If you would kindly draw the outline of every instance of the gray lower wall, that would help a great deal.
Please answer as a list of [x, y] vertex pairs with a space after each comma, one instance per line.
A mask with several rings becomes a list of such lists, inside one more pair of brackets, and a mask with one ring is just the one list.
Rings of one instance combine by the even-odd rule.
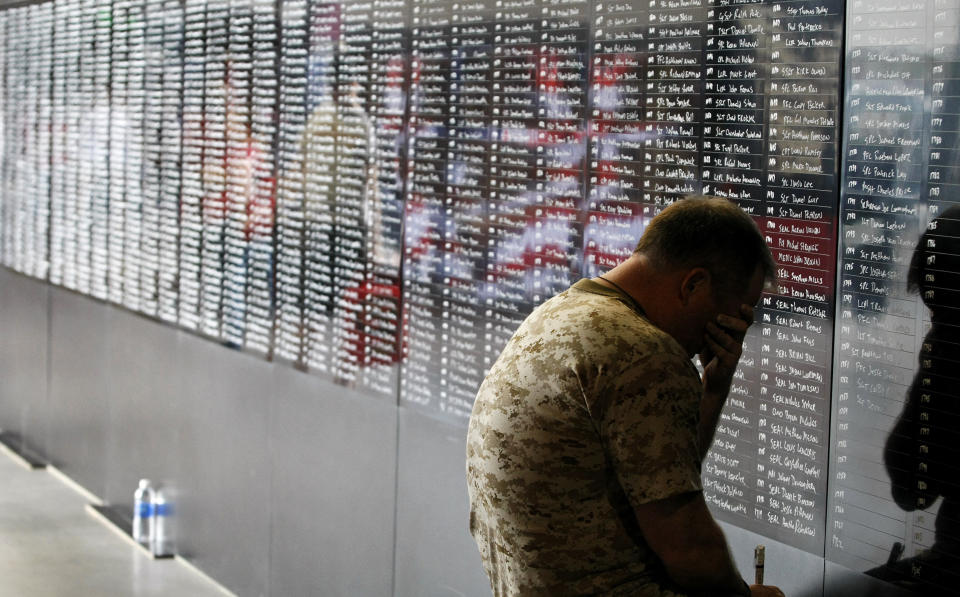
[[129, 505], [138, 479], [145, 476], [163, 484], [174, 495], [177, 551], [239, 596], [295, 596], [484, 595], [490, 593], [468, 530], [466, 492], [463, 480], [463, 447], [465, 430], [398, 407], [395, 403], [357, 393], [278, 363], [271, 363], [138, 315], [0, 268], [0, 429], [18, 434], [27, 446], [98, 497], [111, 504]]
[[51, 423], [51, 412], [47, 386], [49, 354], [48, 286], [41, 282], [11, 273], [0, 266], [0, 426], [30, 437], [30, 447], [42, 457], [46, 458], [47, 448], [44, 442], [49, 435], [48, 428]]
[[[138, 479], [145, 476], [164, 485], [174, 497], [177, 551], [240, 597], [367, 596], [437, 597], [489, 595], [489, 588], [467, 526], [468, 503], [464, 475], [465, 429], [381, 399], [357, 393], [279, 363], [272, 363], [132, 313], [0, 268], [0, 429], [17, 433], [25, 445], [108, 503], [128, 506]], [[767, 577], [793, 597], [825, 595], [896, 595], [891, 588], [797, 550], [729, 525], [723, 526], [744, 577], [752, 578], [751, 556], [756, 543], [767, 544]]]
[[489, 583], [483, 571], [479, 553], [468, 529], [468, 497], [465, 476], [465, 450], [466, 430], [440, 423], [408, 409], [401, 409], [399, 431], [399, 476], [397, 502], [396, 574], [396, 595], [404, 597], [429, 597], [475, 595], [490, 595]]

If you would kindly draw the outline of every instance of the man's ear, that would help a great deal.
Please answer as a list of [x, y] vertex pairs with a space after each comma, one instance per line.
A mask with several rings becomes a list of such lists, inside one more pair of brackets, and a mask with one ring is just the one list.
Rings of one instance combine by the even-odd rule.
[[702, 267], [696, 267], [688, 271], [681, 280], [680, 297], [682, 304], [686, 306], [692, 301], [698, 299], [703, 296], [708, 296], [712, 291], [712, 279], [709, 271]]

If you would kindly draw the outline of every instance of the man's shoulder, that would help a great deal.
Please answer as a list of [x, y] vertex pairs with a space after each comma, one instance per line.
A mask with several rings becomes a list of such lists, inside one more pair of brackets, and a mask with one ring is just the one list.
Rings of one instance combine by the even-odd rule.
[[553, 297], [538, 308], [520, 329], [521, 333], [533, 334], [544, 333], [556, 338], [572, 337], [596, 356], [609, 355], [619, 360], [641, 358], [645, 355], [659, 355], [666, 360], [673, 360], [679, 368], [688, 360], [677, 342], [668, 334], [659, 328], [625, 302], [614, 296], [586, 292], [573, 287]]
[[572, 287], [551, 298], [535, 310], [529, 320], [534, 321], [538, 320], [555, 324], [574, 324], [578, 327], [587, 331], [606, 332], [618, 332], [630, 330], [640, 333], [643, 337], [663, 334], [663, 332], [651, 324], [648, 320], [622, 301], [615, 297], [587, 292]]

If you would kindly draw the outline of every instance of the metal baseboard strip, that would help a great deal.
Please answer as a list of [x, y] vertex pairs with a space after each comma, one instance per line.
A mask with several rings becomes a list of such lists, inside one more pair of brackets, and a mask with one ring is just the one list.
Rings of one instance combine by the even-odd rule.
[[144, 554], [154, 559], [173, 559], [173, 555], [155, 555], [146, 547], [133, 539], [129, 531], [131, 527], [131, 521], [118, 508], [106, 505], [102, 505], [88, 504], [84, 509], [93, 517], [101, 522], [116, 534], [123, 538], [126, 542], [140, 550]]
[[54, 466], [47, 464], [46, 471], [79, 494], [92, 504], [103, 505], [103, 500], [94, 494]]
[[134, 540], [128, 529], [131, 529], [131, 520], [127, 517], [117, 508], [105, 505], [88, 504], [85, 509], [89, 515], [98, 520], [129, 544], [155, 560], [175, 560], [206, 580], [228, 597], [237, 597], [235, 594], [205, 573], [189, 560], [179, 555], [155, 555], [143, 545]]
[[7, 431], [0, 431], [0, 448], [9, 454], [13, 460], [28, 470], [41, 470], [47, 467], [47, 463], [42, 459], [26, 447], [22, 439], [18, 434]]

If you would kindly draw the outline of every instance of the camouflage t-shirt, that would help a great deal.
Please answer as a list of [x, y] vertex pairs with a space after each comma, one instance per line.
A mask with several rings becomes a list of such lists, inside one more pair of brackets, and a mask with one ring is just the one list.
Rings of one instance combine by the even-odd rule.
[[663, 567], [642, 537], [631, 507], [701, 489], [698, 432], [700, 385], [698, 373], [680, 345], [669, 335], [651, 324], [630, 297], [589, 280], [582, 280], [537, 308], [512, 337], [480, 388], [470, 421], [467, 442], [467, 476], [471, 507], [470, 525], [495, 595], [527, 596], [600, 595], [663, 596], [676, 594]]

